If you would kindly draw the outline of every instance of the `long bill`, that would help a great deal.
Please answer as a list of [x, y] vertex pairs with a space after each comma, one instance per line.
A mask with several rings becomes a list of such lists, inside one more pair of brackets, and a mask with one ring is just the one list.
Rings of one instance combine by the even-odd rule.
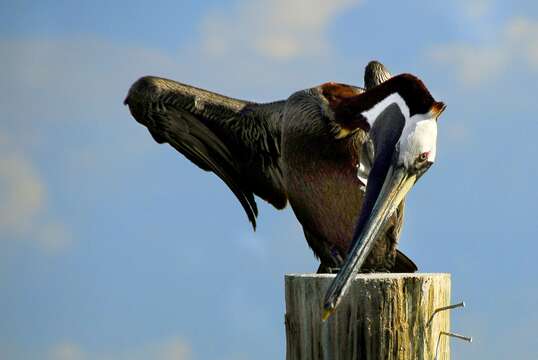
[[[363, 227], [360, 219], [352, 242], [353, 246], [344, 265], [339, 272], [331, 284], [326, 294], [323, 309], [322, 320], [327, 320], [334, 311], [347, 291], [353, 279], [366, 259], [371, 249], [378, 234], [394, 211], [417, 180], [416, 175], [411, 173], [402, 166], [396, 166], [394, 163], [388, 170], [381, 189], [375, 199], [376, 194], [368, 191], [365, 196], [365, 204], [375, 201], [372, 209]], [[369, 180], [368, 186], [372, 185]]]

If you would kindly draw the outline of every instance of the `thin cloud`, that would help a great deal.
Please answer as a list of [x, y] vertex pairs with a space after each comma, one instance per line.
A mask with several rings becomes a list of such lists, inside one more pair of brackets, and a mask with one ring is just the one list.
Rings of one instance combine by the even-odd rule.
[[62, 342], [52, 346], [48, 351], [48, 360], [189, 360], [192, 358], [191, 353], [191, 349], [185, 340], [180, 337], [172, 337], [170, 338], [146, 343], [126, 349], [114, 349], [106, 351], [91, 351], [83, 349], [79, 344], [72, 342]]
[[56, 253], [68, 247], [72, 241], [71, 235], [65, 225], [61, 222], [52, 220], [53, 216], [49, 212], [47, 208], [47, 195], [46, 186], [40, 175], [33, 164], [21, 151], [17, 151], [14, 146], [5, 133], [0, 133], [0, 196], [1, 200], [0, 205], [0, 240], [13, 240], [28, 239], [43, 250], [49, 253]]
[[462, 8], [465, 15], [471, 18], [475, 19], [484, 17], [485, 15], [489, 13], [493, 6], [494, 1], [490, 0], [464, 0], [459, 2]]
[[73, 343], [68, 342], [64, 342], [56, 345], [51, 348], [49, 352], [49, 360], [86, 360], [87, 358], [84, 353], [79, 346]]
[[432, 61], [452, 69], [464, 85], [472, 87], [481, 85], [489, 81], [496, 80], [510, 66], [517, 65], [523, 65], [528, 67], [530, 71], [538, 71], [538, 22], [527, 18], [514, 18], [507, 22], [498, 36], [494, 36], [495, 42], [486, 44], [454, 43], [437, 46], [429, 50], [427, 54]]
[[468, 86], [474, 86], [479, 85], [489, 79], [495, 78], [500, 70], [506, 65], [508, 55], [503, 47], [477, 47], [466, 44], [450, 44], [434, 48], [429, 53], [430, 58], [435, 62], [453, 68], [461, 82]]
[[44, 186], [39, 176], [30, 162], [22, 156], [14, 153], [6, 153], [4, 150], [0, 155], [0, 197], [2, 200], [0, 203], [0, 232], [5, 233], [22, 233], [28, 230], [31, 226], [32, 220], [41, 209], [44, 201]]
[[43, 38], [37, 39], [0, 39], [0, 53], [5, 54], [4, 61], [0, 69], [0, 104], [4, 117], [12, 129], [30, 130], [36, 124], [63, 121], [75, 122], [90, 119], [96, 122], [109, 119], [109, 110], [124, 110], [122, 103], [130, 84], [139, 76], [149, 73], [160, 75], [169, 75], [178, 70], [179, 66], [170, 56], [158, 51], [128, 46], [118, 46], [114, 43], [93, 38], [75, 38], [66, 39]]
[[302, 56], [313, 55], [322, 55], [331, 49], [327, 34], [329, 26], [337, 16], [350, 8], [359, 4], [360, 0], [337, 0], [333, 1], [313, 0], [263, 0], [258, 2], [239, 1], [232, 10], [224, 11], [216, 11], [206, 16], [201, 27], [203, 49], [213, 56], [219, 56], [230, 54], [252, 53], [267, 58], [281, 60], [288, 60]]
[[538, 71], [538, 21], [531, 20], [526, 18], [517, 18], [509, 22], [505, 30], [505, 35], [507, 40], [517, 52], [519, 52], [533, 70]]

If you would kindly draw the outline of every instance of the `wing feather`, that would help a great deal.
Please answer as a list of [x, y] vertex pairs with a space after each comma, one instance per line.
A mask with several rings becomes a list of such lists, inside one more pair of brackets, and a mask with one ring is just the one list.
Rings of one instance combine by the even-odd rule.
[[125, 101], [135, 119], [147, 128], [157, 143], [168, 143], [195, 164], [204, 170], [213, 172], [222, 179], [235, 195], [243, 207], [252, 225], [256, 227], [257, 206], [253, 194], [258, 195], [278, 208], [283, 208], [287, 202], [280, 165], [280, 119], [283, 103], [257, 104], [231, 98], [173, 81], [154, 77], [144, 77], [133, 84]]

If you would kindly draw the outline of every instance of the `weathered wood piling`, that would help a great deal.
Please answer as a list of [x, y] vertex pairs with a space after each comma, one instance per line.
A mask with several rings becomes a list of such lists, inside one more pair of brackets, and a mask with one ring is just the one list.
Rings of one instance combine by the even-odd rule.
[[325, 293], [335, 275], [323, 274], [291, 274], [285, 276], [287, 360], [369, 360], [378, 359], [419, 360], [450, 359], [449, 339], [439, 333], [450, 331], [450, 315], [448, 311], [439, 312], [430, 320], [436, 309], [450, 305], [450, 274], [384, 274], [358, 274], [349, 291], [331, 318], [324, 323], [321, 319], [323, 302]]

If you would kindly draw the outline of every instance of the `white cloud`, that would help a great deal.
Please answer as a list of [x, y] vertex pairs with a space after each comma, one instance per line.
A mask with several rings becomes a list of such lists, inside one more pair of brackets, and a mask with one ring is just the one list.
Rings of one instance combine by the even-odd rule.
[[498, 36], [493, 36], [494, 42], [486, 44], [455, 43], [438, 46], [429, 50], [428, 54], [431, 60], [454, 69], [462, 83], [468, 86], [476, 86], [497, 78], [510, 66], [517, 66], [526, 65], [530, 71], [538, 71], [538, 22], [527, 18], [514, 18], [507, 22], [500, 32]]
[[20, 151], [15, 150], [16, 147], [6, 134], [0, 132], [0, 200], [0, 239], [30, 239], [43, 250], [51, 253], [55, 253], [64, 249], [71, 243], [71, 236], [63, 223], [56, 221], [51, 221], [51, 215], [47, 208], [47, 200], [46, 187], [37, 170], [30, 160]]
[[436, 62], [445, 64], [454, 67], [460, 79], [464, 84], [472, 86], [477, 85], [495, 76], [505, 65], [507, 61], [507, 55], [505, 49], [496, 47], [476, 47], [466, 44], [452, 44], [437, 47], [431, 50], [429, 56]]
[[476, 19], [476, 18], [480, 18], [486, 15], [491, 9], [493, 4], [493, 0], [464, 0], [459, 2], [462, 7], [464, 12], [468, 17]]
[[126, 349], [115, 349], [104, 351], [89, 351], [85, 350], [79, 345], [73, 342], [63, 342], [53, 346], [49, 349], [48, 354], [49, 360], [188, 360], [192, 359], [190, 346], [180, 337], [172, 337], [170, 338], [146, 343]]
[[44, 200], [44, 187], [38, 175], [30, 162], [23, 157], [13, 153], [2, 152], [0, 155], [0, 197], [2, 200], [0, 203], [0, 232], [13, 232], [20, 233], [26, 231], [31, 225], [31, 221], [41, 208]]
[[328, 27], [335, 18], [344, 11], [358, 4], [360, 0], [336, 0], [332, 1], [316, 0], [263, 0], [254, 2], [244, 0], [238, 2], [232, 10], [213, 12], [204, 19], [201, 30], [203, 48], [210, 54], [215, 56], [227, 54], [235, 54], [240, 57], [243, 52], [252, 52], [267, 58], [285, 60], [307, 55], [323, 55], [330, 51], [330, 42], [327, 37]]
[[177, 63], [167, 55], [157, 51], [126, 46], [117, 46], [111, 42], [88, 38], [54, 39], [0, 39], [0, 53], [5, 54], [0, 71], [0, 107], [3, 111], [3, 117], [11, 129], [21, 129], [31, 132], [36, 124], [53, 123], [60, 121], [73, 122], [90, 119], [96, 123], [110, 118], [106, 111], [123, 111], [122, 102], [130, 85], [137, 77], [147, 73], [168, 74], [178, 69]]
[[142, 354], [146, 352], [145, 359], [168, 360], [187, 360], [191, 358], [191, 351], [189, 346], [181, 338], [177, 337], [160, 343], [155, 345], [150, 345], [146, 350], [142, 349]]
[[82, 350], [74, 343], [65, 342], [60, 344], [55, 345], [49, 352], [49, 360], [85, 360], [86, 357]]
[[531, 20], [526, 18], [516, 18], [509, 22], [505, 30], [506, 39], [518, 53], [520, 53], [523, 57], [534, 70], [538, 71], [538, 21]]

